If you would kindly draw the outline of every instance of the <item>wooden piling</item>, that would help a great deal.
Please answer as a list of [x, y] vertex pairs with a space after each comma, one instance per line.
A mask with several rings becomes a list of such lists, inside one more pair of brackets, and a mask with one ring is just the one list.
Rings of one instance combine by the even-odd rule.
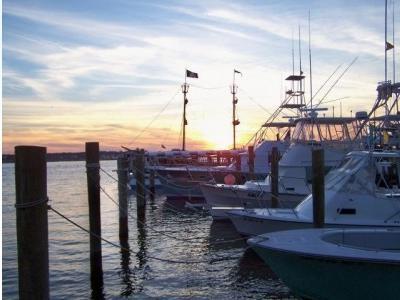
[[239, 154], [237, 154], [233, 157], [235, 157], [235, 161], [236, 171], [239, 171], [240, 173], [241, 169], [241, 158]]
[[313, 206], [313, 222], [315, 228], [320, 228], [324, 227], [325, 213], [325, 206], [324, 201], [325, 203], [324, 174], [324, 149], [314, 149], [312, 152], [312, 184]]
[[254, 161], [255, 157], [254, 150], [254, 146], [248, 146], [248, 164], [250, 177], [252, 180], [255, 179], [254, 174]]
[[270, 168], [271, 174], [271, 207], [273, 208], [277, 208], [279, 203], [278, 201], [279, 193], [279, 185], [278, 187], [279, 181], [279, 153], [277, 147], [273, 147], [272, 149], [271, 156], [271, 170]]
[[47, 178], [46, 155], [46, 148], [33, 146], [15, 146], [15, 176], [16, 198], [16, 219], [18, 260], [19, 299], [49, 299], [49, 265], [48, 242], [48, 224], [47, 201]]
[[118, 183], [119, 205], [119, 234], [120, 240], [126, 239], [128, 236], [128, 205], [127, 196], [128, 174], [128, 167], [129, 163], [127, 157], [119, 157], [117, 160]]
[[150, 171], [149, 183], [150, 197], [151, 202], [154, 202], [155, 196], [155, 172], [152, 168]]
[[102, 294], [103, 281], [102, 260], [102, 254], [101, 241], [99, 237], [101, 237], [101, 224], [100, 201], [100, 179], [99, 146], [99, 142], [87, 142], [85, 146], [86, 156], [87, 187], [88, 193], [89, 219], [89, 226], [91, 234], [90, 237], [90, 258], [91, 280], [92, 293], [94, 298], [100, 298]]
[[142, 149], [136, 151], [135, 164], [136, 183], [137, 213], [138, 217], [140, 217], [145, 214], [145, 206], [146, 202], [145, 195], [145, 171], [144, 150]]

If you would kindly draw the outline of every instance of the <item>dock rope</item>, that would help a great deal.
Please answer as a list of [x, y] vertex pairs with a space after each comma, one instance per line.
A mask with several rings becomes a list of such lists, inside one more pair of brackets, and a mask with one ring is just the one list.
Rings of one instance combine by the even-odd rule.
[[[135, 252], [125, 247], [123, 247], [114, 242], [108, 240], [94, 233], [80, 225], [49, 205], [48, 204], [48, 209], [52, 211], [59, 216], [67, 221], [71, 224], [85, 232], [93, 236], [114, 247], [124, 251], [129, 252], [135, 255], [139, 255], [141, 252]], [[204, 263], [208, 264], [218, 262], [237, 259], [241, 257], [222, 257], [214, 258], [210, 260], [180, 260], [166, 259], [150, 255], [146, 255], [146, 258], [164, 262], [176, 264], [200, 264]], [[250, 247], [246, 247], [245, 250], [246, 250]]]
[[38, 206], [42, 204], [47, 203], [49, 201], [48, 197], [45, 197], [45, 198], [34, 201], [22, 203], [17, 203], [13, 206], [18, 209], [28, 208]]
[[[179, 241], [192, 242], [196, 241], [196, 243], [200, 243], [203, 244], [206, 237], [181, 238], [176, 237], [168, 234], [164, 232], [158, 230], [144, 222], [140, 221], [137, 217], [133, 216], [130, 211], [125, 210], [125, 211], [128, 215], [130, 217], [135, 220], [140, 224], [156, 233], [175, 240]], [[234, 239], [217, 241], [212, 243], [208, 243], [210, 246], [222, 244], [235, 242], [240, 241], [244, 241], [248, 239], [245, 237], [239, 237], [241, 238]], [[111, 201], [120, 209], [122, 209], [121, 208], [118, 202], [101, 186], [99, 186], [100, 190], [105, 194], [107, 198]], [[115, 180], [118, 184], [122, 184], [119, 181], [110, 174], [108, 175]], [[107, 172], [103, 169], [99, 169], [105, 172]], [[179, 213], [179, 210], [174, 212]]]

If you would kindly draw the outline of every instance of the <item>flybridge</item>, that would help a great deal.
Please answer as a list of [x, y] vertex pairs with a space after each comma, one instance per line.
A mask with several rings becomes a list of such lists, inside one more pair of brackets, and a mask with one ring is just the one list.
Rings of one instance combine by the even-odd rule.
[[307, 142], [311, 141], [322, 142], [351, 142], [355, 140], [357, 132], [361, 125], [361, 120], [356, 118], [346, 117], [324, 117], [320, 118], [314, 117], [297, 118], [294, 122], [296, 124], [292, 136], [292, 140], [295, 142]]

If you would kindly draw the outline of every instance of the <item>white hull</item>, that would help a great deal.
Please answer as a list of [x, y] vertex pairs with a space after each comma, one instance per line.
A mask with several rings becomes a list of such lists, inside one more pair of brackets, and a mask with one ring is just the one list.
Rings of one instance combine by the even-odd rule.
[[[206, 201], [207, 206], [210, 210], [211, 214], [214, 219], [226, 219], [230, 217], [226, 213], [233, 209], [250, 208], [267, 208], [271, 207], [271, 198], [272, 196], [270, 192], [266, 190], [259, 190], [244, 188], [242, 188], [247, 186], [212, 185], [209, 184], [200, 186]], [[280, 194], [278, 205], [282, 208], [293, 208], [303, 200], [306, 195], [288, 194]]]
[[[237, 188], [236, 186], [222, 185], [202, 185], [201, 188], [203, 194], [209, 207], [243, 207], [250, 208], [271, 207], [271, 192], [264, 190], [260, 190], [241, 188]], [[279, 194], [279, 206], [283, 208], [293, 208], [302, 200], [306, 197], [306, 195], [296, 194], [287, 194]]]
[[231, 212], [237, 210], [243, 209], [243, 207], [213, 207], [209, 210], [211, 217], [212, 215], [213, 220], [229, 220], [229, 215], [226, 213]]
[[[247, 236], [255, 236], [267, 233], [290, 230], [303, 229], [313, 228], [313, 224], [311, 221], [291, 219], [292, 218], [262, 218], [255, 216], [257, 215], [252, 216], [248, 212], [247, 214], [237, 213], [228, 213], [230, 218], [236, 229], [240, 234]], [[387, 227], [400, 228], [400, 225], [396, 225], [372, 224], [356, 224], [342, 223], [344, 224], [336, 223], [326, 223], [323, 227], [330, 228], [363, 228], [368, 227], [385, 228]]]

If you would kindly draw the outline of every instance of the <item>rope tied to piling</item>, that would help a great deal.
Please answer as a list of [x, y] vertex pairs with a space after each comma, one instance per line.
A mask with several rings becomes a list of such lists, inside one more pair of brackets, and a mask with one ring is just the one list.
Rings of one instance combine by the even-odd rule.
[[100, 163], [87, 163], [86, 166], [87, 169], [100, 169]]
[[34, 201], [27, 202], [21, 203], [15, 203], [15, 208], [20, 209], [29, 208], [41, 205], [42, 204], [46, 203], [50, 200], [48, 199], [50, 198], [46, 197], [45, 198]]

